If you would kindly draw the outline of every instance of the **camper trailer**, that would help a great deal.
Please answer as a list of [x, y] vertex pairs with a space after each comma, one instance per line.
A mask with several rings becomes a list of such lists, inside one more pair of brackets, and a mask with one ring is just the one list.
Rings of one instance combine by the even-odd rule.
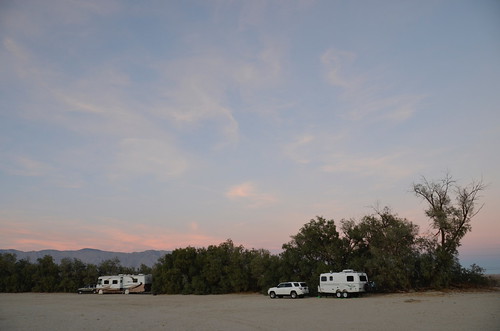
[[118, 274], [120, 275], [100, 276], [98, 280], [96, 288], [97, 293], [101, 294], [108, 293], [122, 293], [126, 294], [133, 293], [143, 293], [151, 291], [152, 279], [152, 275], [150, 274], [146, 275], [142, 274], [135, 275], [125, 274]]
[[318, 293], [320, 296], [335, 295], [339, 298], [346, 298], [353, 295], [359, 295], [359, 293], [365, 292], [369, 286], [367, 273], [357, 272], [351, 269], [347, 269], [334, 274], [333, 272], [320, 274], [320, 281], [318, 287]]

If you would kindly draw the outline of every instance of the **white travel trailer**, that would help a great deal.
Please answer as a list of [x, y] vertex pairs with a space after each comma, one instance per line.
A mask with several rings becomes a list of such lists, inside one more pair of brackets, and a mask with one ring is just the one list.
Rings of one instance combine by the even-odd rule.
[[332, 272], [328, 273], [322, 273], [320, 276], [320, 281], [318, 287], [318, 292], [319, 296], [335, 295], [339, 298], [346, 298], [352, 295], [364, 292], [369, 288], [367, 273], [357, 272], [351, 269], [346, 269], [341, 272], [335, 273]]
[[125, 274], [118, 274], [120, 275], [100, 276], [97, 283], [96, 288], [97, 293], [101, 294], [108, 293], [122, 293], [126, 294], [133, 293], [142, 293], [151, 291], [152, 279], [152, 275], [150, 274], [146, 275], [142, 274], [135, 275]]

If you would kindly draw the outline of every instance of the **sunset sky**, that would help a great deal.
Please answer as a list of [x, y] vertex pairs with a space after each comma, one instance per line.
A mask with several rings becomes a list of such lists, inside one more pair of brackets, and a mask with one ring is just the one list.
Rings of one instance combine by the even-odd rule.
[[461, 1], [452, 0], [406, 1], [278, 1], [195, 0], [179, 1], [4, 1], [0, 4], [0, 248], [25, 250], [90, 248], [127, 252], [218, 244], [229, 238], [247, 248], [266, 248], [276, 253], [304, 224], [318, 215], [339, 221], [372, 214], [374, 206], [388, 206], [399, 215], [419, 225], [422, 234], [430, 230], [424, 211], [426, 205], [411, 192], [411, 185], [423, 178], [440, 179], [449, 171], [461, 186], [481, 178], [488, 185], [480, 200], [484, 204], [459, 252], [464, 264], [478, 263], [490, 272], [500, 272], [500, 2], [495, 0]]

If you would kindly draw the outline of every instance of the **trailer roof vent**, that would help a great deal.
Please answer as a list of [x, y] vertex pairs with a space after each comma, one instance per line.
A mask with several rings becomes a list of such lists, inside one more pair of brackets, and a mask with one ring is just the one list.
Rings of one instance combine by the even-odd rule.
[[352, 273], [355, 271], [352, 269], [346, 269], [342, 271], [345, 273]]

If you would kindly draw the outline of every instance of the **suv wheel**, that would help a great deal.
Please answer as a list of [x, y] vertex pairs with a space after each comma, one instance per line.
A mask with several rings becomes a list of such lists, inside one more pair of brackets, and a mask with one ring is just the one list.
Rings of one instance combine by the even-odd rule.
[[292, 291], [291, 294], [290, 293], [292, 299], [298, 298], [297, 297], [297, 293], [294, 291]]
[[276, 298], [276, 296], [275, 292], [270, 292], [269, 297], [270, 295], [271, 300], [272, 299]]

